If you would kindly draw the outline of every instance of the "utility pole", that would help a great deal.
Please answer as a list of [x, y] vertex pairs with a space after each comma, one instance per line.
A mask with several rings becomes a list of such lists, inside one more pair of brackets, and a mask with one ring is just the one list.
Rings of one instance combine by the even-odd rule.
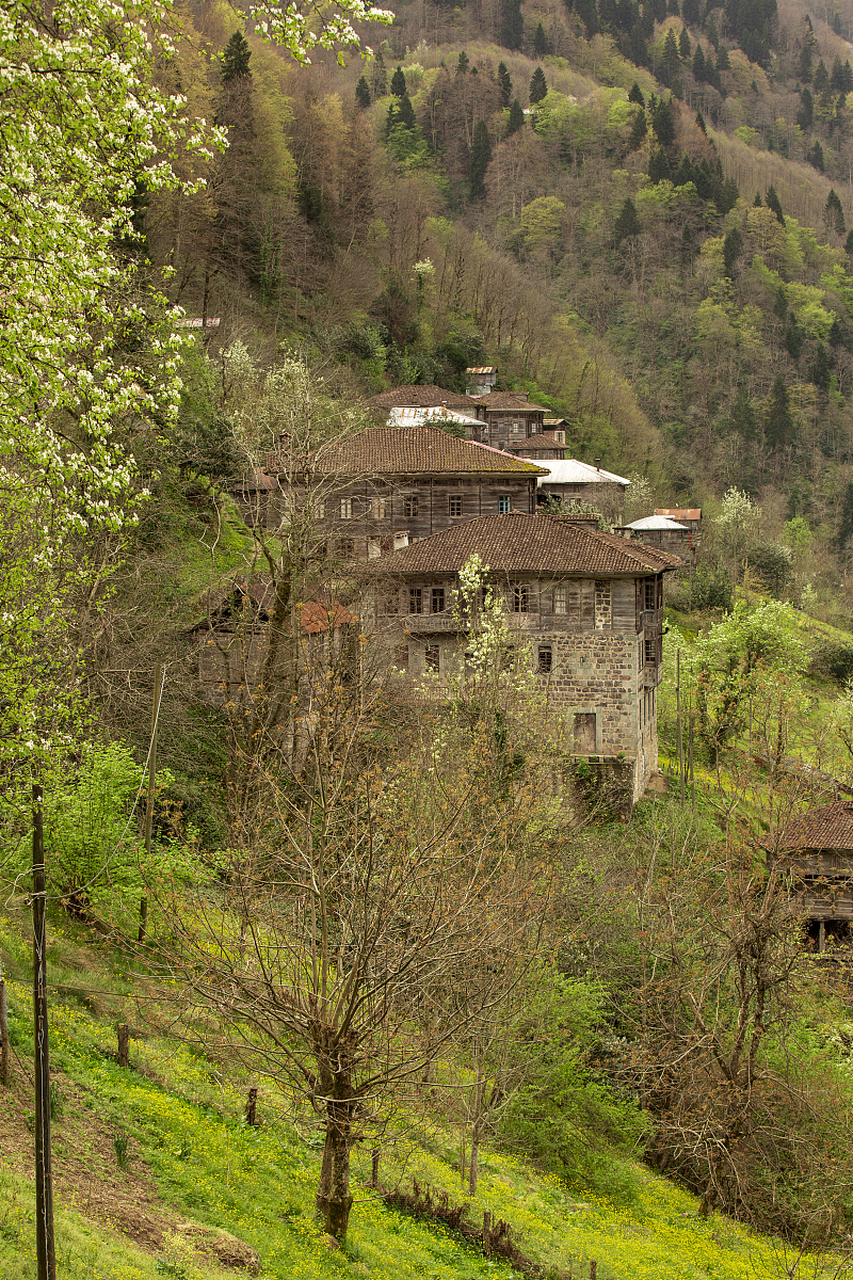
[[33, 924], [33, 981], [35, 1049], [35, 1117], [37, 1272], [38, 1280], [56, 1280], [51, 1165], [49, 1041], [47, 1003], [46, 918], [46, 879], [44, 853], [42, 790], [40, 784], [34, 782], [32, 790], [33, 828], [33, 889], [32, 902]]
[[[148, 784], [144, 831], [146, 875], [150, 864], [155, 784], [156, 779], [157, 741], [159, 711], [161, 699], [164, 667], [162, 663], [158, 663], [155, 670], [150, 743], [147, 770], [148, 776], [147, 780]], [[142, 943], [146, 937], [148, 904], [147, 893], [141, 898], [138, 934], [138, 942]]]

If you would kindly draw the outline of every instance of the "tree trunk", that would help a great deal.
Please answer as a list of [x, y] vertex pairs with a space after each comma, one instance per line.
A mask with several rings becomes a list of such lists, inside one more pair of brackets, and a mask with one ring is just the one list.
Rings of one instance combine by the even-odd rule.
[[327, 1106], [326, 1130], [320, 1179], [315, 1202], [318, 1214], [322, 1217], [325, 1231], [341, 1243], [345, 1240], [353, 1198], [350, 1192], [350, 1155], [352, 1143], [352, 1110], [354, 1103], [350, 1100], [341, 1101], [330, 1100]]

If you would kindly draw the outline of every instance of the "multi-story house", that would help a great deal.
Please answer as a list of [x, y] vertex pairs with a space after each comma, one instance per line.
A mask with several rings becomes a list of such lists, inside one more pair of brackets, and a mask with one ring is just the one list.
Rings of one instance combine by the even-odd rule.
[[815, 949], [823, 953], [830, 938], [834, 944], [845, 944], [848, 948], [853, 937], [853, 800], [845, 799], [817, 807], [796, 817], [767, 836], [762, 842], [767, 853], [768, 865], [785, 874], [803, 917], [805, 931]]
[[476, 553], [488, 568], [488, 579], [502, 595], [515, 646], [523, 651], [555, 713], [570, 717], [574, 755], [617, 765], [631, 802], [640, 796], [657, 765], [656, 690], [661, 679], [663, 575], [681, 564], [676, 557], [616, 535], [605, 534], [565, 518], [515, 513], [485, 516], [445, 530], [383, 558], [376, 566], [375, 626], [399, 669], [414, 678], [428, 671], [451, 674], [463, 662], [469, 633], [478, 626], [477, 616], [464, 616], [458, 607], [459, 571]]
[[424, 425], [392, 428], [374, 428], [330, 443], [307, 458], [290, 458], [285, 452], [268, 461], [267, 472], [276, 482], [277, 501], [267, 500], [266, 527], [276, 529], [286, 512], [310, 506], [312, 520], [330, 541], [330, 550], [348, 558], [372, 558], [391, 550], [403, 534], [410, 543], [484, 515], [515, 512], [532, 513], [536, 508], [537, 479], [546, 473], [532, 462]]

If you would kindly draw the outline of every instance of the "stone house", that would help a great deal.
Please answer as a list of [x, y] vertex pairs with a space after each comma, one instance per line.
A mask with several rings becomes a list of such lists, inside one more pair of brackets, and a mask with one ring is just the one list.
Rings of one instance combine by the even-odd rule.
[[[190, 635], [198, 642], [197, 669], [200, 692], [205, 700], [213, 703], [239, 705], [250, 699], [260, 678], [268, 644], [270, 623], [275, 601], [275, 586], [267, 574], [255, 574], [245, 580], [235, 580], [205, 593], [202, 602], [206, 613], [190, 630]], [[322, 678], [358, 649], [358, 619], [339, 602], [328, 597], [294, 603], [292, 621], [295, 631], [295, 654], [302, 677]]]
[[770, 834], [763, 842], [769, 865], [790, 876], [792, 890], [805, 918], [808, 933], [816, 950], [823, 952], [828, 938], [850, 943], [853, 918], [853, 800], [843, 800], [811, 809]]
[[307, 459], [270, 458], [267, 468], [278, 487], [278, 503], [268, 503], [267, 527], [275, 529], [287, 511], [310, 509], [317, 532], [328, 540], [330, 552], [345, 558], [370, 559], [392, 550], [404, 534], [409, 543], [486, 514], [536, 511], [536, 482], [544, 471], [532, 462], [450, 434], [440, 428], [425, 426], [375, 428], [332, 442]]
[[595, 763], [613, 763], [626, 778], [630, 804], [639, 797], [657, 766], [656, 693], [661, 678], [663, 574], [680, 566], [677, 558], [618, 536], [601, 533], [565, 518], [515, 513], [482, 517], [445, 530], [383, 558], [375, 567], [374, 628], [398, 668], [414, 678], [428, 671], [451, 674], [464, 660], [467, 638], [478, 620], [461, 616], [457, 605], [459, 572], [476, 552], [488, 568], [489, 580], [502, 595], [515, 644], [526, 656], [554, 713], [569, 716], [575, 754]]

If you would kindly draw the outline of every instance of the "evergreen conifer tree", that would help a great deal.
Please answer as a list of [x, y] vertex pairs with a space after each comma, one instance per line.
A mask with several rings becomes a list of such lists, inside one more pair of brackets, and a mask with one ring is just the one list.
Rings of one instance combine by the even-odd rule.
[[846, 226], [843, 211], [840, 200], [834, 188], [832, 188], [827, 199], [823, 215], [825, 226], [828, 232], [834, 232], [840, 236], [846, 235]]
[[650, 156], [648, 172], [649, 179], [652, 184], [656, 184], [662, 181], [671, 180], [671, 168], [665, 151], [661, 146]]
[[548, 52], [548, 42], [541, 22], [538, 22], [534, 37], [534, 52], [536, 56], [540, 58], [545, 56]]
[[387, 74], [381, 50], [378, 50], [374, 57], [371, 69], [371, 87], [373, 98], [376, 99], [386, 96], [388, 91], [387, 84]]
[[365, 109], [371, 104], [371, 97], [370, 88], [365, 76], [363, 74], [359, 79], [356, 86], [355, 93], [356, 101], [360, 108]]
[[740, 257], [743, 249], [743, 235], [738, 227], [733, 227], [726, 234], [723, 247], [724, 273], [729, 279], [734, 280], [735, 276], [735, 268], [737, 261]]
[[521, 11], [521, 0], [501, 0], [500, 23], [500, 43], [505, 47], [511, 50], [516, 50], [522, 47], [524, 36], [524, 30], [523, 17]]
[[637, 82], [635, 80], [628, 95], [628, 101], [636, 104], [644, 108], [645, 106], [645, 100]]
[[692, 72], [695, 80], [699, 83], [704, 83], [706, 79], [706, 66], [705, 57], [701, 45], [697, 42], [693, 57], [692, 66]]
[[614, 224], [614, 232], [617, 249], [625, 239], [641, 234], [642, 227], [633, 201], [628, 197], [624, 202]]
[[780, 202], [774, 186], [771, 183], [766, 195], [766, 204], [773, 212], [780, 224], [784, 227], [785, 223], [784, 216]]
[[470, 65], [468, 56], [465, 51], [461, 51], [458, 56], [456, 71], [456, 75], [464, 75], [468, 70]]
[[512, 101], [509, 113], [508, 125], [505, 137], [510, 136], [522, 128], [524, 124], [525, 120], [524, 112], [517, 98]]
[[251, 76], [250, 65], [250, 51], [248, 43], [240, 31], [235, 31], [229, 40], [224, 52], [222, 66], [222, 81], [225, 86], [241, 78]]
[[501, 105], [504, 109], [510, 106], [512, 99], [512, 81], [508, 69], [502, 60], [498, 65], [497, 73], [501, 96]]
[[529, 96], [530, 104], [534, 105], [542, 101], [547, 94], [548, 88], [545, 75], [541, 66], [537, 66], [531, 78], [529, 89]]
[[686, 27], [682, 27], [678, 44], [680, 58], [686, 62], [690, 60], [692, 51], [689, 36]]
[[398, 66], [393, 74], [390, 87], [390, 91], [392, 95], [399, 97], [407, 95], [407, 88], [405, 75], [400, 66]]
[[781, 372], [775, 378], [764, 420], [765, 439], [772, 452], [780, 450], [792, 443], [795, 435], [795, 424], [791, 413], [788, 393]]

